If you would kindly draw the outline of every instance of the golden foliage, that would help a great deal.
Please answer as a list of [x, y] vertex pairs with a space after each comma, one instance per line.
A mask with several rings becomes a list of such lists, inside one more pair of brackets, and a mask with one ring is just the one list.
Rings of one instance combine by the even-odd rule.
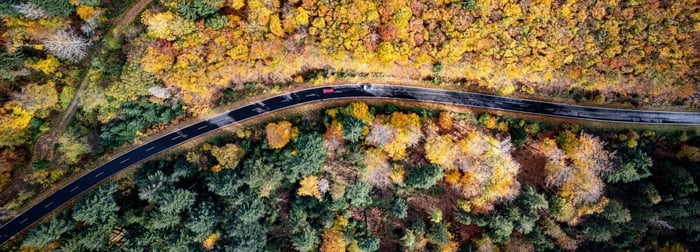
[[300, 183], [300, 187], [298, 190], [297, 195], [304, 196], [310, 196], [314, 197], [320, 201], [321, 200], [322, 200], [321, 196], [322, 196], [319, 188], [319, 184], [318, 177], [314, 175], [310, 176], [308, 176], [303, 178]]
[[446, 111], [443, 111], [439, 113], [438, 124], [442, 129], [448, 130], [452, 129], [454, 122], [453, 118], [450, 112]]
[[55, 87], [55, 83], [49, 80], [46, 84], [42, 85], [31, 83], [23, 87], [21, 93], [15, 94], [14, 99], [22, 105], [23, 109], [32, 112], [36, 117], [44, 118], [48, 116], [49, 112], [57, 106], [58, 102], [58, 94]]
[[456, 142], [448, 135], [429, 135], [425, 144], [426, 158], [433, 163], [445, 167], [446, 171], [444, 181], [463, 196], [466, 201], [462, 204], [465, 210], [488, 210], [493, 208], [493, 204], [499, 201], [511, 199], [518, 195], [520, 186], [516, 178], [519, 168], [518, 163], [513, 160], [510, 151], [511, 147], [509, 141], [500, 141], [492, 137], [479, 132], [469, 132], [466, 137]]
[[346, 251], [346, 243], [342, 232], [347, 224], [347, 219], [341, 216], [337, 216], [332, 227], [323, 231], [322, 235], [322, 243], [319, 251], [326, 252], [342, 252]]
[[217, 232], [218, 233], [213, 233], [208, 236], [203, 242], [202, 245], [205, 250], [209, 250], [213, 249], [220, 236], [221, 235]]
[[231, 143], [221, 147], [213, 147], [211, 150], [211, 154], [216, 158], [219, 163], [223, 168], [232, 169], [236, 168], [240, 160], [245, 154], [244, 150], [238, 146]]
[[391, 170], [388, 159], [390, 159], [385, 152], [380, 149], [370, 148], [365, 151], [365, 155], [363, 160], [365, 164], [365, 171], [363, 175], [362, 179], [370, 184], [370, 185], [382, 187], [388, 186], [390, 182], [390, 177], [389, 177]]
[[687, 145], [683, 144], [681, 148], [676, 154], [676, 157], [680, 159], [685, 158], [696, 162], [700, 161], [700, 148], [692, 146]]
[[156, 48], [152, 47], [148, 47], [143, 57], [140, 61], [142, 69], [146, 72], [156, 74], [163, 70], [169, 69], [172, 65], [174, 61], [174, 57], [170, 55], [166, 54], [162, 52]]
[[29, 126], [29, 122], [33, 116], [32, 112], [25, 110], [15, 101], [12, 101], [5, 104], [0, 110], [0, 146], [14, 146], [23, 144], [26, 139], [26, 131]]
[[545, 139], [544, 143], [538, 144], [540, 150], [549, 157], [545, 167], [545, 178], [547, 186], [557, 188], [557, 194], [566, 201], [566, 205], [571, 206], [576, 212], [559, 220], [575, 224], [579, 217], [597, 212], [591, 209], [596, 203], [600, 203], [605, 184], [600, 175], [611, 168], [612, 155], [603, 149], [604, 143], [595, 137], [584, 133], [577, 135], [569, 131], [564, 131], [561, 136], [563, 151], [554, 144], [552, 140]]
[[280, 20], [278, 16], [276, 15], [272, 15], [270, 18], [269, 24], [269, 28], [271, 32], [275, 35], [280, 37], [284, 37], [284, 31], [282, 28]]
[[403, 165], [395, 164], [394, 164], [389, 174], [389, 178], [393, 181], [392, 182], [398, 185], [402, 185], [404, 183], [405, 173], [406, 173], [405, 169]]
[[[61, 65], [57, 58], [52, 55], [48, 55], [46, 59], [40, 60], [33, 64], [27, 64], [28, 67], [41, 71], [45, 74], [53, 74], [56, 72], [56, 68]], [[56, 73], [59, 78], [62, 75], [59, 71], [59, 73]]]
[[374, 116], [370, 113], [368, 105], [363, 102], [352, 102], [351, 104], [347, 106], [345, 110], [346, 110], [348, 114], [352, 116], [366, 124], [370, 123], [374, 120]]
[[432, 137], [428, 138], [425, 144], [425, 152], [426, 157], [431, 163], [443, 166], [444, 167], [449, 170], [454, 168], [453, 163], [455, 156], [452, 152], [454, 149], [454, 143], [450, 135], [440, 135], [442, 136]]
[[283, 121], [276, 123], [269, 123], [266, 127], [266, 134], [268, 143], [271, 148], [276, 149], [280, 149], [284, 147], [290, 140], [292, 136], [293, 128], [291, 123], [287, 121]]
[[91, 6], [89, 6], [81, 5], [76, 8], [76, 12], [81, 19], [86, 20], [90, 19], [96, 12], [96, 8]]

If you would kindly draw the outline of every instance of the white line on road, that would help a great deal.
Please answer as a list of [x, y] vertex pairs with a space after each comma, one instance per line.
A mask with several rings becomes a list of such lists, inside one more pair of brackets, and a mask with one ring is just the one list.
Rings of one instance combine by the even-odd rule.
[[74, 187], [74, 188], [69, 191], [72, 192], [78, 189], [80, 186], [78, 186]]
[[198, 130], [201, 130], [209, 126], [207, 125], [205, 125], [200, 127], [199, 126]]
[[145, 150], [147, 152], [155, 148], [156, 147], [151, 147]]
[[104, 171], [101, 172], [96, 175], [95, 174], [95, 178], [96, 178], [102, 175], [103, 173], [104, 175]]
[[44, 208], [47, 208], [51, 206], [51, 204], [52, 206], [54, 202], [53, 201], [44, 206]]
[[171, 138], [171, 140], [175, 140], [181, 137], [181, 135], [176, 136], [178, 137]]
[[129, 158], [125, 159], [121, 161], [120, 160], [120, 164], [122, 164], [129, 160]]
[[21, 224], [22, 224], [28, 220], [28, 218], [23, 219], [20, 223]]

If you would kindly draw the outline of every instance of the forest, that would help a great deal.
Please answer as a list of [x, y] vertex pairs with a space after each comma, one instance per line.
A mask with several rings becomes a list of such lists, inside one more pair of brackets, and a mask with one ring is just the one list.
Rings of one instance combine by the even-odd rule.
[[8, 248], [29, 251], [40, 249], [71, 251], [92, 250], [140, 251], [159, 250], [187, 251], [204, 250], [247, 251], [478, 251], [630, 250], [693, 251], [700, 247], [700, 206], [697, 183], [700, 165], [700, 134], [692, 131], [677, 131], [659, 135], [652, 131], [587, 129], [574, 124], [552, 124], [488, 114], [476, 114], [397, 107], [390, 104], [371, 106], [359, 102], [295, 116], [288, 116], [232, 132], [219, 134], [200, 145], [175, 151], [144, 164], [125, 178], [106, 183], [78, 200], [71, 208], [55, 214]]
[[[597, 106], [696, 111], [700, 108], [700, 6], [697, 0], [582, 0], [540, 1], [498, 0], [0, 0], [0, 223], [6, 222], [45, 195], [118, 154], [175, 127], [268, 95], [319, 85], [364, 82], [387, 82]], [[189, 249], [221, 248], [264, 237], [261, 250], [316, 250], [329, 239], [350, 250], [375, 248], [420, 250], [427, 248], [512, 248], [522, 242], [538, 249], [607, 248], [695, 248], [697, 205], [698, 130], [691, 129], [591, 129], [509, 118], [491, 114], [463, 114], [408, 108], [371, 107], [353, 103], [347, 107], [328, 110], [314, 120], [296, 118], [253, 127], [237, 136], [218, 140], [186, 153], [148, 163], [133, 178], [112, 182], [76, 204], [77, 208], [59, 214], [10, 249], [67, 248], [103, 250], [102, 246], [127, 250], [178, 244]], [[211, 211], [214, 221], [195, 232], [183, 226], [198, 214]], [[215, 215], [226, 209], [236, 212], [244, 206], [257, 213], [247, 217]], [[235, 178], [226, 193], [209, 188], [209, 184]], [[139, 192], [154, 184], [162, 184], [152, 198], [143, 198]], [[106, 232], [125, 237], [115, 242], [100, 242]], [[258, 231], [233, 234], [231, 223]], [[161, 204], [175, 198], [183, 202], [161, 211]], [[74, 212], [95, 210], [93, 218]], [[156, 224], [144, 223], [153, 217], [165, 218]], [[273, 179], [254, 182], [253, 174]], [[386, 211], [406, 209], [406, 216]], [[275, 237], [295, 237], [281, 243]], [[135, 205], [115, 204], [127, 200]]]

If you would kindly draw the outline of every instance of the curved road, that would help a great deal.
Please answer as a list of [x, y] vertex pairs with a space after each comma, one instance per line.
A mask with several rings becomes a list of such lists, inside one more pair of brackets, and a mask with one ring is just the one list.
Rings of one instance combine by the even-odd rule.
[[700, 125], [700, 112], [643, 111], [589, 107], [554, 103], [454, 91], [403, 86], [376, 84], [351, 84], [307, 89], [281, 95], [238, 108], [185, 127], [140, 146], [98, 167], [55, 192], [45, 199], [20, 214], [0, 228], [0, 244], [2, 244], [58, 207], [102, 181], [129, 166], [191, 139], [231, 124], [270, 112], [306, 103], [330, 99], [369, 98], [413, 100], [493, 109], [589, 120], [632, 123], [684, 125]]

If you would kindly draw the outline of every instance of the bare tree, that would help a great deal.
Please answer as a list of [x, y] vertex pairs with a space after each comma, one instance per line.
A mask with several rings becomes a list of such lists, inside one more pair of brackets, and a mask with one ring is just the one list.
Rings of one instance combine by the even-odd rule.
[[71, 61], [76, 63], [86, 57], [88, 47], [90, 46], [90, 42], [84, 38], [64, 30], [59, 30], [44, 40], [44, 46], [47, 51], [59, 58]]
[[41, 19], [50, 17], [49, 13], [46, 12], [46, 11], [35, 4], [30, 2], [19, 4], [13, 6], [17, 11], [25, 17], [31, 19]]

